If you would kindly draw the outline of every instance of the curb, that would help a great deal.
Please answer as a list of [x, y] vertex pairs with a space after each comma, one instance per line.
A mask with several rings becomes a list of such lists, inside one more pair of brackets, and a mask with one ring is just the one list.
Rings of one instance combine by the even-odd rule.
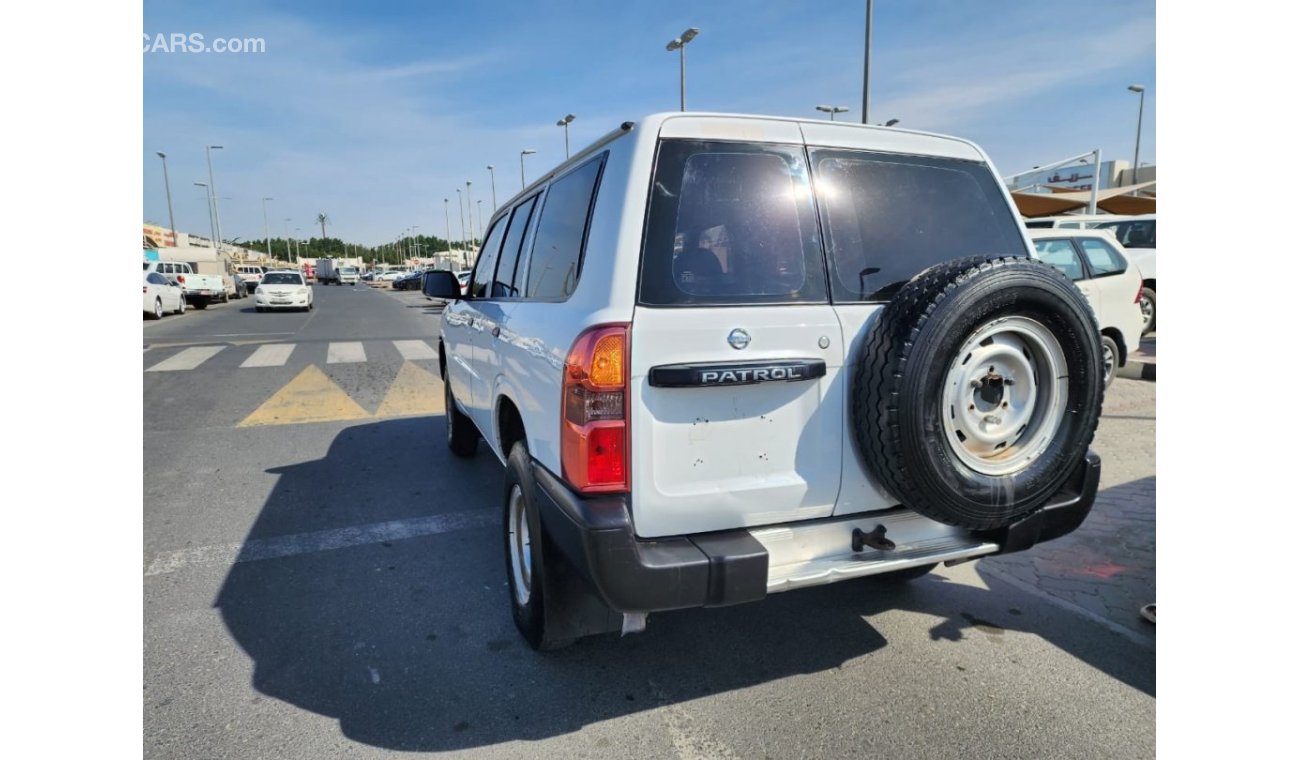
[[1116, 369], [1116, 377], [1148, 381], [1156, 381], [1156, 362], [1151, 362], [1143, 361], [1130, 356], [1126, 364]]

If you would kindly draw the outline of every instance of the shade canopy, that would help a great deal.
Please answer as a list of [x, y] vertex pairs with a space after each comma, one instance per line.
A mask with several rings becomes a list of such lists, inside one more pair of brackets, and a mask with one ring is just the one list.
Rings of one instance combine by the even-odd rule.
[[[1091, 202], [1092, 191], [1079, 191], [1059, 192], [1055, 190], [1050, 194], [1038, 193], [1012, 192], [1012, 196], [1021, 215], [1028, 218], [1057, 215], [1085, 207]], [[1097, 207], [1099, 211], [1124, 215], [1154, 213], [1156, 209], [1156, 200], [1153, 192], [1141, 192], [1153, 190], [1156, 182], [1151, 181], [1097, 191]]]

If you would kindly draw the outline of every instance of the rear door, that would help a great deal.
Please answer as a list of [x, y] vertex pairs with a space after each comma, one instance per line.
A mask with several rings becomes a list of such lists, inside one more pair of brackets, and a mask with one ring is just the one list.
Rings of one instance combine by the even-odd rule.
[[1079, 237], [1076, 241], [1088, 263], [1092, 278], [1089, 296], [1103, 328], [1112, 327], [1119, 329], [1123, 335], [1126, 347], [1130, 352], [1137, 349], [1143, 323], [1140, 307], [1137, 300], [1141, 279], [1134, 266], [1104, 238]]
[[[886, 304], [916, 275], [935, 264], [969, 256], [1028, 255], [1017, 218], [1012, 212], [999, 180], [986, 164], [965, 158], [887, 153], [858, 149], [818, 147], [810, 130], [808, 147], [827, 258], [832, 307], [840, 323], [847, 369], [836, 386], [839, 408], [852, 410], [856, 376], [862, 363], [865, 340]], [[842, 461], [842, 479], [835, 515], [888, 509], [899, 502], [886, 492], [858, 455], [857, 432], [846, 422], [837, 455]], [[879, 423], [869, 417], [852, 422], [870, 427]]]
[[790, 144], [664, 140], [659, 145], [642, 257], [638, 304], [632, 322], [630, 389], [633, 510], [638, 534], [656, 536], [763, 525], [829, 516], [834, 509], [840, 481], [840, 447], [845, 416], [842, 382], [843, 342], [838, 319], [830, 305], [805, 155], [796, 130]]

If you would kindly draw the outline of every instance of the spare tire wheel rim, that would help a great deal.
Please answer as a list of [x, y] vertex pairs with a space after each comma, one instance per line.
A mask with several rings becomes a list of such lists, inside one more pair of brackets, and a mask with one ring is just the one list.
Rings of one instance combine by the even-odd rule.
[[957, 458], [970, 469], [988, 476], [1010, 476], [1027, 469], [1051, 444], [1065, 417], [1068, 394], [1068, 369], [1065, 354], [1054, 334], [1042, 323], [1021, 315], [996, 319], [981, 326], [963, 343], [945, 377], [942, 416], [947, 442]]

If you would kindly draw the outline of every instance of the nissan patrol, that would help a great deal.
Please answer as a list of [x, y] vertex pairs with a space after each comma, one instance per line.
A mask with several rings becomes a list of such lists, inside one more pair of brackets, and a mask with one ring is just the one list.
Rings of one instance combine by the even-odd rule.
[[918, 577], [937, 565], [1025, 549], [1073, 531], [1091, 511], [1101, 464], [1089, 448], [1098, 420], [1104, 386], [1098, 325], [1082, 294], [1061, 272], [1038, 260], [988, 155], [966, 140], [891, 128], [774, 117], [671, 112], [624, 124], [539, 179], [496, 210], [464, 296], [452, 272], [430, 272], [424, 294], [452, 301], [442, 314], [438, 346], [450, 450], [472, 457], [481, 442], [506, 465], [500, 531], [514, 621], [533, 648], [553, 648], [590, 633], [643, 630], [649, 612], [753, 602], [773, 593], [867, 576]]

